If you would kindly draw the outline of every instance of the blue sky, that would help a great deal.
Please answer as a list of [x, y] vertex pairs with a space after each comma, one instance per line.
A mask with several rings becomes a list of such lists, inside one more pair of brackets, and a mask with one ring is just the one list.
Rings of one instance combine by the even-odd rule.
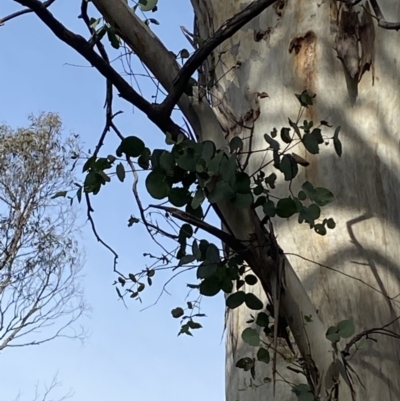
[[[194, 282], [194, 272], [172, 282], [168, 289], [172, 295], [163, 297], [159, 304], [142, 312], [138, 302], [128, 303], [128, 310], [118, 300], [113, 286], [112, 256], [98, 244], [86, 223], [83, 229], [81, 242], [86, 254], [84, 286], [87, 300], [92, 308], [91, 317], [80, 322], [92, 333], [83, 346], [79, 342], [60, 339], [38, 347], [7, 349], [0, 356], [0, 401], [11, 401], [21, 391], [21, 400], [30, 401], [33, 397], [36, 382], [49, 383], [56, 372], [62, 384], [53, 394], [53, 401], [73, 388], [75, 393], [73, 400], [157, 401], [162, 399], [185, 400], [221, 400], [224, 396], [223, 299], [204, 299], [203, 310], [208, 316], [202, 323], [205, 328], [195, 332], [195, 337], [177, 336], [179, 322], [171, 318], [170, 309], [184, 304], [187, 282]], [[104, 79], [78, 55], [55, 37], [34, 15], [30, 14], [11, 21], [0, 28], [0, 122], [16, 127], [26, 125], [26, 115], [43, 111], [60, 113], [66, 132], [79, 133], [87, 149], [93, 149], [104, 123]], [[131, 191], [130, 177], [123, 185], [115, 180], [103, 189], [93, 202], [97, 227], [104, 239], [117, 250], [120, 256], [118, 268], [123, 272], [137, 271], [149, 261], [141, 256], [144, 251], [158, 251], [142, 227], [127, 228], [127, 220], [131, 214], [138, 215]], [[153, 28], [171, 50], [176, 52], [189, 45], [181, 33], [180, 26], [192, 27], [192, 17], [189, 0], [181, 1], [171, 8], [166, 0], [160, 0], [159, 11], [154, 15], [162, 24]], [[124, 135], [137, 135], [142, 137], [151, 148], [165, 146], [162, 135], [140, 112], [118, 100], [114, 107], [125, 112], [116, 120]], [[71, 30], [86, 34], [86, 29], [77, 17], [79, 13], [79, 1], [58, 0], [51, 9]], [[156, 275], [154, 287], [144, 293], [144, 306], [152, 304], [158, 295], [162, 284], [169, 276]], [[17, 10], [19, 6], [11, 0], [2, 0], [0, 7], [0, 17]], [[111, 133], [104, 149], [104, 155], [114, 151], [119, 142]], [[141, 80], [141, 88], [149, 95], [154, 88], [145, 80]], [[145, 204], [151, 200], [143, 197]]]

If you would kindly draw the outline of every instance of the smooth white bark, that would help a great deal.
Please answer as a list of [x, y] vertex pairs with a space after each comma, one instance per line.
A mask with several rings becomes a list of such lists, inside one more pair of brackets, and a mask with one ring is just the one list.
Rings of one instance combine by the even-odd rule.
[[[371, 71], [365, 73], [358, 85], [358, 95], [354, 84], [348, 86], [343, 66], [334, 49], [337, 26], [336, 1], [279, 1], [276, 7], [250, 23], [214, 53], [215, 65], [218, 84], [213, 91], [214, 110], [228, 139], [235, 135], [249, 136], [250, 130], [241, 128], [244, 122], [253, 129], [253, 150], [265, 148], [264, 133], [287, 126], [287, 118], [296, 118], [298, 104], [293, 94], [307, 89], [318, 94], [314, 105], [303, 117], [309, 120], [327, 120], [335, 126], [340, 125], [344, 152], [342, 158], [335, 156], [332, 145], [323, 149], [317, 157], [308, 155], [300, 148], [293, 150], [310, 161], [311, 166], [303, 170], [298, 183], [307, 180], [334, 191], [337, 201], [323, 213], [336, 219], [337, 228], [324, 237], [317, 236], [305, 225], [298, 225], [296, 219], [275, 222], [280, 244], [295, 267], [323, 322], [328, 326], [346, 318], [353, 318], [359, 331], [387, 323], [400, 313], [398, 300], [388, 300], [400, 294], [399, 248], [398, 243], [400, 223], [399, 156], [400, 99], [399, 92], [399, 33], [375, 27], [374, 57], [375, 61], [374, 86]], [[379, 337], [369, 352], [359, 352], [352, 363], [366, 389], [362, 388], [354, 376], [357, 400], [400, 400], [400, 344], [391, 338]], [[227, 332], [227, 401], [286, 400], [295, 399], [285, 383], [278, 383], [276, 398], [272, 397], [271, 386], [267, 384], [255, 389], [240, 390], [248, 386], [250, 375], [235, 368], [234, 364], [238, 358], [252, 354], [253, 350], [242, 343], [240, 333], [245, 328], [250, 312], [243, 306], [229, 313]], [[227, 2], [223, 0], [194, 1], [201, 37], [207, 37], [228, 18], [249, 3], [245, 1]], [[400, 20], [400, 6], [398, 2], [381, 0], [380, 5], [385, 16], [391, 20]], [[262, 165], [265, 155], [255, 152], [249, 166], [250, 173]], [[344, 276], [295, 255], [335, 268], [364, 282]], [[267, 92], [270, 98], [259, 99], [258, 92]], [[282, 183], [279, 192], [287, 194], [287, 184]], [[280, 371], [285, 374], [285, 363], [281, 359]], [[298, 45], [298, 53], [290, 48], [292, 43]], [[342, 394], [341, 400], [348, 401], [350, 396]], [[289, 380], [301, 380], [291, 373]]]

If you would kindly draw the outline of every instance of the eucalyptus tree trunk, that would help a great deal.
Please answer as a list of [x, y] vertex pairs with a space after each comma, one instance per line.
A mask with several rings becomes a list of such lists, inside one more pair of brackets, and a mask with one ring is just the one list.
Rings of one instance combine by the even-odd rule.
[[[307, 109], [304, 118], [318, 124], [322, 119], [340, 128], [344, 154], [340, 159], [331, 146], [324, 148], [318, 156], [310, 156], [300, 146], [293, 150], [310, 162], [310, 167], [302, 168], [299, 183], [309, 180], [315, 185], [331, 189], [337, 200], [323, 212], [333, 216], [338, 225], [325, 236], [318, 236], [305, 225], [298, 225], [296, 217], [286, 221], [279, 219], [274, 222], [279, 243], [291, 262], [326, 327], [348, 318], [354, 318], [357, 332], [386, 324], [399, 315], [399, 304], [395, 298], [400, 292], [400, 257], [399, 236], [400, 223], [399, 152], [400, 106], [400, 37], [398, 32], [382, 29], [370, 16], [369, 4], [362, 2], [350, 9], [340, 2], [324, 0], [290, 0], [277, 2], [216, 49], [203, 67], [204, 81], [214, 74], [215, 84], [211, 90], [212, 107], [228, 140], [236, 135], [243, 137], [250, 151], [266, 148], [264, 134], [288, 125], [288, 117], [295, 120], [299, 105], [294, 95], [305, 90], [316, 94], [313, 107]], [[270, 364], [251, 382], [249, 373], [235, 367], [236, 360], [245, 356], [253, 356], [254, 349], [245, 345], [240, 336], [250, 316], [245, 305], [228, 312], [227, 324], [226, 389], [227, 401], [286, 400], [297, 399], [282, 377], [295, 384], [304, 379], [286, 368], [290, 364], [278, 353], [278, 371], [275, 398], [271, 382], [259, 386], [264, 377], [272, 377]], [[400, 400], [400, 344], [390, 337], [378, 336], [370, 351], [357, 353], [351, 362], [363, 385], [353, 376], [357, 400]], [[196, 16], [198, 33], [201, 38], [208, 38], [228, 19], [247, 5], [248, 0], [192, 0]], [[381, 11], [389, 19], [400, 20], [400, 3], [392, 0], [380, 0]], [[252, 173], [265, 163], [265, 152], [254, 152], [250, 159], [247, 172]], [[288, 185], [280, 184], [278, 191], [287, 195]], [[262, 287], [248, 287], [259, 295], [263, 295]], [[278, 350], [284, 355], [291, 354], [283, 345]], [[348, 395], [340, 401], [352, 399]]]

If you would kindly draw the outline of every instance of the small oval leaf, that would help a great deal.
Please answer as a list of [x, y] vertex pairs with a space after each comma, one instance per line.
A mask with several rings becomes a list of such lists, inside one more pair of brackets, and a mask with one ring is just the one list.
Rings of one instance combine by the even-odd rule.
[[245, 296], [246, 294], [242, 291], [238, 291], [228, 296], [226, 300], [226, 306], [231, 309], [234, 309], [238, 307], [244, 303], [245, 301]]
[[246, 328], [242, 333], [242, 338], [245, 343], [252, 346], [258, 346], [260, 342], [259, 335], [259, 334], [256, 329], [250, 328]]
[[250, 309], [255, 310], [259, 310], [263, 309], [264, 306], [262, 301], [255, 295], [252, 293], [246, 293], [245, 300], [246, 306]]

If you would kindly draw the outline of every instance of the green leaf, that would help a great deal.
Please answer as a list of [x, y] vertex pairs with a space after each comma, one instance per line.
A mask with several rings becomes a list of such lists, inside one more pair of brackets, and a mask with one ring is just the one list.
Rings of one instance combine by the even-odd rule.
[[245, 301], [246, 305], [249, 309], [255, 310], [259, 310], [263, 309], [264, 306], [262, 301], [255, 295], [252, 293], [246, 293], [245, 297]]
[[270, 362], [270, 356], [268, 350], [264, 348], [260, 347], [257, 353], [257, 360], [261, 362], [263, 362], [267, 364]]
[[171, 189], [168, 194], [168, 199], [171, 204], [177, 207], [181, 207], [185, 205], [189, 202], [191, 201], [191, 197], [190, 192], [186, 189], [188, 188], [181, 188], [177, 187], [175, 188], [171, 188]]
[[153, 10], [157, 5], [158, 1], [159, 0], [139, 0], [138, 3], [139, 6], [142, 12], [143, 10], [144, 12]]
[[280, 145], [279, 142], [273, 139], [272, 138], [269, 134], [264, 134], [264, 138], [266, 141], [270, 146], [273, 150], [278, 151], [280, 149]]
[[107, 31], [107, 27], [108, 26], [104, 25], [102, 26], [98, 29], [96, 33], [97, 35], [97, 39], [100, 40], [103, 38]]
[[185, 153], [177, 159], [177, 163], [179, 167], [186, 171], [195, 172], [196, 170], [196, 165], [198, 157], [194, 153], [193, 149], [188, 149], [186, 153]]
[[298, 397], [298, 401], [316, 401], [316, 399], [314, 395], [313, 395], [311, 391], [306, 391], [308, 392], [302, 392], [296, 397]]
[[203, 211], [201, 206], [196, 207], [198, 208], [193, 208], [191, 205], [191, 203], [188, 203], [185, 208], [185, 211], [190, 214], [194, 216], [199, 219], [202, 219], [203, 217]]
[[267, 184], [271, 189], [275, 189], [275, 184], [277, 177], [278, 176], [274, 173], [272, 173], [267, 177], [265, 179], [265, 184]]
[[258, 314], [255, 322], [258, 326], [263, 327], [267, 327], [269, 323], [269, 318], [267, 314], [263, 312], [261, 312], [259, 313]]
[[[261, 185], [257, 185], [253, 190], [254, 195], [257, 196], [261, 195], [264, 191], [264, 187]], [[258, 203], [257, 206], [261, 205], [263, 203]], [[265, 200], [265, 195], [264, 198]]]
[[307, 196], [305, 192], [303, 191], [299, 191], [298, 196], [299, 200], [302, 201], [306, 200]]
[[107, 30], [107, 35], [109, 40], [112, 47], [116, 49], [119, 49], [120, 45], [120, 40], [119, 36], [115, 33], [114, 29], [110, 27], [108, 27]]
[[245, 283], [245, 281], [243, 280], [237, 280], [236, 285], [237, 290], [239, 290]]
[[247, 208], [251, 206], [253, 202], [253, 197], [251, 193], [241, 194], [243, 193], [237, 193], [233, 200], [232, 200], [234, 204], [240, 208]]
[[324, 142], [324, 140], [322, 136], [321, 129], [319, 128], [315, 128], [311, 133], [316, 139], [318, 143], [319, 144], [325, 143]]
[[156, 168], [160, 167], [160, 161], [161, 155], [166, 151], [163, 149], [154, 149], [151, 155], [151, 163], [153, 170], [158, 169]]
[[313, 105], [312, 97], [308, 94], [307, 90], [305, 90], [300, 94], [295, 94], [296, 97], [300, 103], [302, 107], [309, 108], [307, 107]]
[[254, 208], [261, 206], [263, 206], [263, 205], [266, 201], [266, 197], [264, 196], [260, 196], [255, 200], [254, 204]]
[[91, 157], [87, 159], [83, 166], [82, 172], [86, 172], [87, 171], [94, 166], [96, 160], [96, 156], [91, 156]]
[[246, 294], [242, 291], [238, 291], [230, 295], [226, 298], [226, 306], [231, 309], [234, 309], [238, 307], [244, 303], [245, 301], [245, 296]]
[[[193, 255], [183, 255], [179, 260], [178, 266], [183, 266], [181, 265], [189, 264], [196, 260], [196, 257]], [[202, 278], [204, 278], [203, 276]]]
[[182, 49], [179, 53], [180, 57], [184, 59], [189, 58], [190, 54], [188, 50], [186, 49]]
[[334, 147], [336, 152], [339, 157], [341, 157], [342, 153], [342, 145], [340, 140], [339, 139], [339, 133], [341, 128], [339, 125], [335, 130], [333, 138], [334, 143]]
[[281, 156], [280, 155], [278, 151], [277, 150], [273, 150], [273, 163], [274, 161], [273, 166], [278, 169], [279, 169]]
[[94, 171], [90, 171], [86, 176], [85, 178], [84, 185], [84, 191], [87, 193], [93, 192], [91, 193], [96, 194], [99, 192], [101, 185], [100, 177]]
[[123, 153], [124, 154], [129, 157], [139, 157], [143, 152], [145, 148], [144, 142], [139, 138], [134, 136], [128, 136], [121, 141], [121, 143], [117, 149], [116, 153], [118, 157], [121, 157]]
[[104, 170], [109, 168], [113, 165], [112, 164], [108, 158], [107, 158], [102, 157], [97, 159], [92, 167], [92, 168], [98, 172], [99, 172], [102, 170]]
[[60, 197], [65, 197], [67, 195], [68, 191], [60, 191], [58, 192], [50, 198], [53, 199]]
[[193, 229], [191, 225], [186, 223], [181, 226], [179, 234], [180, 237], [191, 238], [193, 235]]
[[357, 350], [369, 350], [370, 346], [370, 344], [367, 339], [361, 339], [360, 341], [356, 342], [356, 344], [355, 345]]
[[193, 209], [195, 209], [199, 207], [202, 203], [204, 201], [205, 197], [203, 189], [199, 188], [198, 188], [193, 198], [192, 197], [191, 205]]
[[276, 213], [276, 208], [274, 202], [269, 199], [263, 204], [263, 211], [265, 215], [271, 217], [275, 217]]
[[312, 154], [318, 154], [319, 152], [319, 146], [317, 137], [311, 133], [307, 133], [303, 136], [302, 140], [303, 144], [308, 152]]
[[351, 320], [342, 320], [344, 321], [340, 321], [337, 325], [337, 328], [339, 332], [340, 337], [344, 338], [348, 338], [352, 336], [354, 334], [355, 330], [355, 326], [353, 321]]
[[208, 262], [215, 263], [219, 263], [220, 261], [220, 252], [217, 246], [213, 244], [209, 244], [206, 251], [206, 259]]
[[220, 281], [218, 277], [212, 276], [212, 277], [204, 279], [201, 283], [199, 287], [200, 294], [204, 295], [205, 296], [215, 296], [221, 289], [221, 285]]
[[290, 134], [290, 128], [281, 128], [281, 133], [280, 133], [282, 141], [286, 143], [286, 144], [290, 144], [292, 142], [292, 138]]
[[178, 337], [180, 334], [184, 334], [188, 335], [193, 336], [188, 325], [189, 324], [185, 324], [181, 326], [181, 329], [179, 333], [178, 332]]
[[214, 157], [215, 153], [215, 146], [213, 142], [211, 141], [204, 141], [201, 155], [202, 159], [208, 162]]
[[92, 17], [90, 19], [90, 26], [92, 29], [96, 28], [96, 26], [100, 23], [101, 19], [101, 18], [96, 19]]
[[155, 171], [151, 171], [146, 178], [145, 184], [147, 190], [152, 197], [156, 199], [162, 199], [168, 196], [169, 190], [170, 192], [170, 187], [166, 181], [166, 176], [157, 170]]
[[126, 175], [125, 172], [124, 164], [120, 163], [116, 166], [116, 174], [119, 180], [122, 182], [124, 181]]
[[243, 148], [243, 142], [241, 138], [237, 136], [236, 136], [232, 138], [229, 144], [230, 149], [231, 153], [242, 150]]
[[260, 342], [259, 335], [259, 334], [256, 329], [251, 328], [248, 328], [244, 329], [241, 336], [244, 342], [249, 345], [252, 346], [258, 346]]
[[313, 226], [314, 225], [314, 221], [320, 217], [320, 211], [321, 213], [319, 206], [315, 204], [311, 204], [309, 207], [303, 206], [302, 207], [300, 211], [300, 213], [302, 217], [305, 221], [309, 223]]
[[314, 226], [314, 231], [318, 234], [322, 236], [326, 235], [327, 233], [327, 231], [324, 225], [319, 223]]
[[184, 315], [184, 310], [180, 307], [178, 307], [173, 309], [172, 308], [171, 313], [174, 318], [178, 318]]
[[232, 198], [235, 194], [235, 192], [229, 185], [226, 181], [218, 181], [210, 193], [208, 197], [209, 202], [211, 203], [215, 203], [223, 199], [228, 199]]
[[216, 272], [217, 270], [218, 265], [215, 263], [207, 261], [205, 261], [201, 264], [200, 264], [197, 270], [197, 278], [200, 279], [204, 279], [212, 277]]
[[131, 216], [128, 220], [128, 227], [134, 226], [132, 225], [138, 223], [139, 223], [140, 220], [139, 219], [134, 217], [135, 216]]
[[194, 240], [192, 244], [192, 252], [196, 259], [196, 260], [200, 260], [201, 256], [201, 252], [199, 248], [197, 240]]
[[165, 151], [160, 155], [159, 161], [159, 165], [167, 174], [170, 173], [173, 169], [175, 163], [174, 156], [170, 153], [171, 152]]
[[250, 178], [248, 174], [244, 172], [237, 172], [236, 175], [235, 187], [235, 191], [244, 194], [250, 193], [251, 192], [251, 188], [250, 187], [251, 183]]
[[254, 359], [253, 359], [249, 357], [245, 357], [238, 360], [235, 366], [238, 368], [245, 370], [243, 371], [248, 371], [252, 369], [254, 366]]
[[221, 289], [226, 293], [230, 294], [232, 292], [233, 288], [233, 281], [229, 277], [225, 276], [223, 277], [222, 278], [221, 285]]
[[314, 196], [316, 191], [314, 187], [310, 182], [306, 181], [305, 181], [302, 186], [303, 191], [304, 191], [311, 200], [314, 200]]
[[235, 184], [237, 165], [237, 156], [235, 155], [231, 155], [228, 160], [228, 158], [224, 156], [221, 160], [220, 171], [221, 177], [222, 175], [223, 180], [227, 182], [231, 188], [235, 188]]
[[326, 337], [329, 341], [334, 342], [338, 342], [340, 339], [340, 337], [338, 329], [336, 326], [332, 326], [330, 327], [329, 327], [326, 333]]
[[335, 221], [331, 218], [330, 217], [327, 221], [327, 226], [329, 229], [333, 229], [337, 226], [336, 225]]
[[293, 156], [287, 154], [282, 157], [282, 158], [280, 162], [279, 168], [284, 174], [285, 180], [288, 181], [292, 180], [297, 174], [298, 172], [298, 166], [296, 162], [293, 157]]
[[159, 21], [153, 18], [149, 18], [147, 21], [156, 25], [160, 25]]
[[255, 285], [258, 281], [257, 277], [256, 276], [252, 274], [247, 274], [245, 278], [245, 282], [249, 285]]
[[202, 325], [201, 324], [196, 322], [192, 320], [189, 320], [187, 323], [190, 328], [193, 329], [198, 329], [202, 328]]
[[296, 203], [293, 199], [289, 198], [283, 198], [278, 201], [276, 209], [276, 213], [279, 217], [284, 218], [288, 218], [295, 214], [297, 212], [297, 208]]
[[334, 201], [334, 196], [332, 192], [325, 188], [320, 187], [316, 188], [315, 187], [315, 192], [313, 195], [313, 200], [320, 206], [324, 206]]

